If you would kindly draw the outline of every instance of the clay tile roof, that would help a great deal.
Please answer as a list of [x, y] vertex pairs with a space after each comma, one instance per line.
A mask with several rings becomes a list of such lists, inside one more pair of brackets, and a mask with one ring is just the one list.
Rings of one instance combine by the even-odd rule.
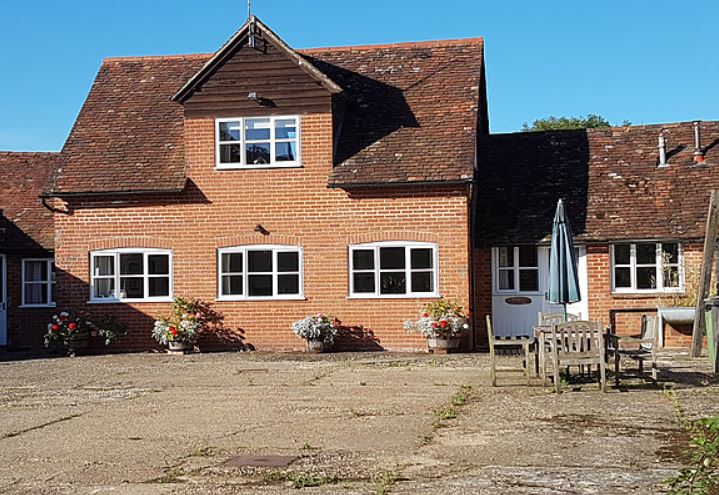
[[[483, 46], [481, 38], [430, 42], [301, 50], [297, 52], [342, 88], [346, 109], [336, 155], [336, 167], [329, 180], [331, 185], [398, 182], [454, 181], [472, 179], [478, 112], [486, 113], [484, 94], [481, 90]], [[48, 183], [47, 195], [181, 190], [185, 183], [182, 105], [170, 100], [211, 58], [212, 54], [105, 59], [63, 150], [64, 161]]]
[[[580, 240], [591, 241], [674, 239], [694, 240], [703, 238], [710, 190], [719, 188], [719, 122], [701, 122], [701, 142], [706, 158], [705, 165], [695, 165], [692, 159], [694, 148], [693, 124], [689, 122], [655, 125], [572, 131], [528, 132], [487, 136], [479, 142], [478, 192], [476, 240], [483, 245], [533, 243], [548, 239], [557, 198], [566, 199], [575, 236]], [[669, 167], [658, 169], [658, 134], [664, 129]]]
[[22, 251], [28, 253], [53, 249], [54, 239], [53, 214], [42, 205], [38, 197], [41, 193], [51, 171], [57, 164], [59, 157], [58, 153], [34, 153], [0, 152], [0, 211], [0, 252], [13, 252]]

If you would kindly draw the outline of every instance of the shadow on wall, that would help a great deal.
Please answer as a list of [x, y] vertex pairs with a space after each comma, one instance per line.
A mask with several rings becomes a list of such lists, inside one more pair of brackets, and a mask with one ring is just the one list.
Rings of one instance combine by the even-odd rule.
[[343, 324], [339, 321], [338, 330], [338, 337], [334, 349], [338, 351], [363, 351], [367, 352], [378, 351], [383, 351], [384, 349], [380, 344], [380, 339], [376, 337], [373, 331], [361, 325], [349, 326]]
[[589, 178], [588, 173], [589, 147], [586, 129], [560, 131], [532, 132], [492, 135], [480, 139], [478, 147], [478, 188], [475, 230], [476, 246], [491, 246], [511, 244], [534, 244], [551, 236], [552, 223], [558, 198], [564, 199], [575, 236], [581, 235], [586, 229]]

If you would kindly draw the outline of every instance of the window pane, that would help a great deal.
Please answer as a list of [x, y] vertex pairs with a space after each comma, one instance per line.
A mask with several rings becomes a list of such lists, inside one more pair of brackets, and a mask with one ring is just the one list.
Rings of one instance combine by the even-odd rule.
[[239, 141], [241, 137], [241, 127], [239, 121], [230, 121], [228, 122], [223, 122], [219, 123], [220, 137], [220, 141]]
[[519, 246], [519, 266], [524, 267], [537, 267], [537, 248], [534, 246]]
[[103, 298], [114, 297], [114, 284], [115, 280], [109, 278], [107, 279], [98, 279], [94, 280], [94, 298]]
[[248, 272], [272, 272], [272, 251], [248, 251], [247, 255], [248, 257]]
[[614, 246], [614, 264], [630, 265], [630, 245], [626, 244], [620, 244]]
[[675, 264], [679, 263], [679, 251], [677, 243], [662, 243], [662, 257], [664, 262], [667, 263]]
[[240, 275], [234, 275], [230, 276], [222, 276], [222, 282], [221, 295], [243, 295], [243, 277]]
[[277, 257], [278, 268], [277, 269], [278, 272], [299, 272], [299, 254], [296, 252], [278, 252]]
[[499, 270], [499, 290], [514, 290], [514, 270]]
[[405, 268], [405, 247], [382, 247], [380, 250], [380, 269], [401, 269]]
[[25, 304], [47, 304], [47, 284], [41, 283], [34, 283], [30, 284], [25, 284], [24, 287], [25, 292], [24, 296], [24, 300]]
[[54, 261], [51, 262], [51, 267], [50, 278], [53, 283], [56, 279], [56, 267]]
[[375, 277], [374, 273], [353, 273], [354, 291], [356, 293], [375, 293]]
[[114, 256], [98, 256], [94, 258], [94, 268], [93, 272], [95, 276], [101, 276], [114, 275]]
[[275, 143], [275, 160], [279, 162], [284, 161], [296, 161], [296, 142], [292, 141], [293, 142], [283, 142]]
[[148, 274], [169, 275], [169, 255], [162, 254], [160, 255], [148, 255]]
[[25, 281], [29, 282], [32, 281], [48, 281], [47, 265], [47, 261], [25, 261]]
[[433, 292], [433, 278], [431, 272], [414, 272], [411, 274], [412, 292]]
[[148, 281], [149, 289], [148, 287], [149, 296], [154, 297], [169, 296], [170, 292], [169, 288], [170, 284], [169, 281], [169, 277], [151, 277]]
[[432, 268], [432, 249], [423, 248], [421, 249], [411, 249], [411, 268], [416, 269], [427, 269]]
[[54, 303], [56, 299], [55, 291], [56, 287], [54, 283], [52, 283], [50, 287], [50, 303]]
[[129, 254], [120, 254], [120, 275], [132, 275], [143, 274], [143, 255], [140, 253], [133, 253]]
[[519, 270], [519, 291], [531, 291], [535, 292], [539, 290], [538, 283], [538, 270]]
[[278, 294], [299, 294], [299, 275], [294, 274], [292, 275], [288, 275], [278, 275], [278, 285], [277, 290]]
[[245, 120], [245, 136], [247, 140], [270, 140], [270, 118], [249, 118]]
[[637, 264], [656, 264], [656, 245], [652, 243], [653, 244], [636, 244], [636, 254]]
[[621, 268], [615, 268], [614, 273], [614, 278], [615, 288], [631, 288], [631, 273], [629, 267], [625, 267]]
[[636, 272], [637, 274], [637, 289], [656, 289], [656, 271], [654, 267], [639, 267]]
[[221, 269], [222, 273], [241, 273], [243, 270], [243, 253], [226, 253], [222, 254], [221, 261], [222, 266]]
[[271, 159], [270, 154], [270, 143], [255, 143], [246, 145], [246, 163], [251, 165], [254, 164], [269, 164]]
[[220, 145], [220, 163], [242, 163], [242, 147], [239, 145]]
[[272, 275], [248, 275], [248, 296], [272, 296]]
[[352, 251], [353, 261], [353, 269], [356, 270], [374, 269], [374, 250], [357, 249]]
[[405, 272], [385, 272], [380, 274], [380, 294], [404, 294], [407, 292], [406, 287], [406, 277]]
[[677, 288], [680, 286], [679, 281], [679, 272], [678, 267], [666, 267], [663, 272], [664, 278], [663, 283], [665, 288]]
[[144, 279], [141, 277], [120, 277], [120, 289], [122, 298], [144, 298]]
[[279, 119], [275, 121], [275, 139], [296, 139], [296, 123], [295, 119]]
[[499, 267], [512, 267], [514, 264], [514, 248], [510, 247], [502, 247], [498, 249], [499, 255]]

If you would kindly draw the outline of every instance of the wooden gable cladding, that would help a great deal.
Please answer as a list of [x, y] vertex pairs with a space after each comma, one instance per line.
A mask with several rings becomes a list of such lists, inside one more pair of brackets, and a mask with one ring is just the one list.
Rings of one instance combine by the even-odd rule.
[[[262, 31], [257, 31], [255, 48], [248, 46], [246, 37], [238, 45], [223, 64], [203, 83], [195, 89], [193, 94], [184, 102], [185, 115], [188, 117], [298, 114], [331, 111], [331, 93], [319, 82], [288, 57], [284, 51], [262, 36]], [[249, 93], [255, 92], [266, 104], [262, 105], [248, 98]]]

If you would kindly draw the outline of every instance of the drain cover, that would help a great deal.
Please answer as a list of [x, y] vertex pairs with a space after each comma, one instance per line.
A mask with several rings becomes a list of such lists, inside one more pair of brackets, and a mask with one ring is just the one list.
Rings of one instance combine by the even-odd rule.
[[299, 458], [295, 456], [289, 456], [269, 455], [267, 456], [241, 456], [233, 458], [224, 463], [225, 466], [240, 467], [286, 467]]

